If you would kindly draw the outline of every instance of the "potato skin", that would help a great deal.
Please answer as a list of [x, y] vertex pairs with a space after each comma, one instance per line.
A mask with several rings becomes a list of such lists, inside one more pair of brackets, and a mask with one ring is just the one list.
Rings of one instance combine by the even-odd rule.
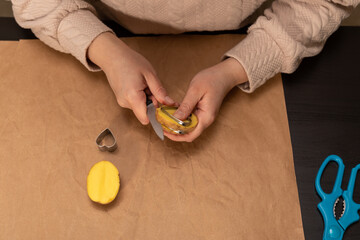
[[[191, 117], [192, 123], [188, 126], [183, 126], [162, 112], [160, 107], [156, 109], [156, 118], [158, 122], [162, 125], [163, 130], [169, 133], [178, 135], [179, 133], [172, 131], [175, 130], [180, 130], [185, 134], [189, 133], [194, 130], [197, 125], [198, 121], [198, 120], [195, 114], [192, 114]], [[176, 111], [177, 108], [174, 107], [169, 113], [171, 114]]]

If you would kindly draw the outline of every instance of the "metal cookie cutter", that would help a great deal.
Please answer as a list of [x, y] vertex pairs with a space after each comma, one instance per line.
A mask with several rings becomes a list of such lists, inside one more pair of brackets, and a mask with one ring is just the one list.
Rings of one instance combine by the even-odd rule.
[[[112, 152], [116, 150], [117, 149], [117, 145], [116, 140], [113, 134], [109, 128], [107, 128], [101, 132], [96, 139], [96, 143], [100, 151], [107, 151]], [[112, 141], [111, 145], [106, 145], [104, 140], [106, 136], [111, 136], [109, 137], [113, 140]]]
[[162, 126], [170, 131], [181, 135], [186, 134], [181, 130], [176, 130], [167, 126], [162, 125]]
[[[179, 124], [183, 126], [189, 126], [191, 123], [191, 118], [192, 114], [191, 113], [187, 119], [183, 121], [175, 117], [166, 110], [172, 109], [176, 109], [174, 107], [164, 106], [163, 106], [160, 108], [163, 113], [164, 113], [172, 119]], [[176, 131], [176, 130], [171, 129], [171, 130]], [[182, 134], [181, 132], [180, 134]]]

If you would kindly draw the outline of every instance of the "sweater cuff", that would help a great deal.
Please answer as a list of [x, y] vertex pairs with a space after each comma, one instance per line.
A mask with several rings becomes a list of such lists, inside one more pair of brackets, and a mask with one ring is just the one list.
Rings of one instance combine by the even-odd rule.
[[61, 22], [58, 29], [58, 38], [59, 44], [63, 47], [66, 52], [70, 53], [80, 61], [88, 70], [93, 71], [100, 71], [101, 69], [87, 58], [87, 51], [90, 45], [95, 38], [99, 35], [104, 32], [114, 32], [100, 21], [93, 13], [88, 10], [78, 10], [75, 12], [73, 12], [67, 15]]
[[257, 88], [264, 84], [268, 79], [272, 77], [279, 72], [280, 72], [283, 60], [283, 54], [282, 52], [274, 40], [263, 31], [261, 30], [257, 30], [249, 33], [246, 38], [239, 43], [233, 48], [226, 52], [224, 57], [233, 57], [241, 63], [245, 70], [247, 74], [249, 81], [245, 83], [238, 85], [241, 89], [245, 92], [251, 93]]

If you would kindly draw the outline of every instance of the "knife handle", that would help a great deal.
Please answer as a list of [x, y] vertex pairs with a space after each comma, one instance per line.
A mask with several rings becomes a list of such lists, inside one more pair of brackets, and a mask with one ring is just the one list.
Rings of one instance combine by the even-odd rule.
[[146, 106], [150, 105], [152, 102], [152, 101], [146, 93]]

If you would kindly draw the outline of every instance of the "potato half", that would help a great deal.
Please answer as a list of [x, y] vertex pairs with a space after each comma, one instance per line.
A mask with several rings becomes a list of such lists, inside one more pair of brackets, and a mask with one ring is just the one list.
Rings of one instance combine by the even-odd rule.
[[120, 187], [120, 179], [118, 170], [111, 162], [107, 161], [102, 161], [95, 164], [90, 170], [87, 179], [87, 188], [88, 194], [91, 200], [103, 204], [107, 204], [113, 201], [117, 195]]
[[[192, 113], [190, 116], [190, 124], [185, 126], [184, 126], [180, 124], [175, 120], [169, 116], [164, 112], [160, 109], [162, 108], [160, 107], [156, 109], [156, 116], [157, 120], [162, 126], [163, 130], [172, 134], [185, 134], [189, 133], [194, 130], [198, 123], [198, 120], [196, 115]], [[168, 114], [173, 115], [177, 109], [176, 107], [170, 107], [166, 106], [164, 109]], [[188, 120], [187, 120], [183, 122], [189, 122]]]

